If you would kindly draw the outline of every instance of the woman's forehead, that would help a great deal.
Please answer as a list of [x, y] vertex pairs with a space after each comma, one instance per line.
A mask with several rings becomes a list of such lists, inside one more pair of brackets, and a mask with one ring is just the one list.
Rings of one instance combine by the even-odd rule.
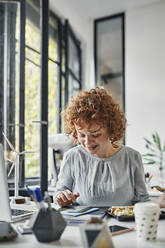
[[94, 123], [89, 123], [81, 122], [81, 124], [79, 123], [80, 124], [75, 124], [75, 128], [80, 131], [81, 131], [96, 132], [101, 130], [102, 128], [102, 126], [98, 124]]

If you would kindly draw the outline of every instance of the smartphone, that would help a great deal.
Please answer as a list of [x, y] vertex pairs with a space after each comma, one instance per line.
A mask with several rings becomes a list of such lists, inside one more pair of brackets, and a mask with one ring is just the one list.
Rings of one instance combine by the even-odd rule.
[[112, 225], [114, 226], [109, 226], [110, 232], [111, 230], [111, 235], [113, 236], [128, 232], [135, 230], [133, 229], [135, 228], [130, 228], [117, 225]]
[[10, 223], [6, 222], [2, 222], [4, 221], [0, 222], [0, 241], [5, 241], [12, 240], [17, 237], [17, 233], [14, 229]]

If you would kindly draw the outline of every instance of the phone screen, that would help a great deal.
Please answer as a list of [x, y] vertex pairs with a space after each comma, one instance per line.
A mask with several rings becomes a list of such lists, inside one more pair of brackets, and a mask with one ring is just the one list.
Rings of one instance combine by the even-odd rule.
[[112, 234], [112, 236], [119, 234], [120, 234], [134, 230], [132, 229], [134, 228], [129, 228], [121, 226], [115, 225], [111, 226], [109, 226], [109, 228]]
[[111, 226], [109, 226], [111, 232], [117, 232], [122, 230], [126, 230], [129, 229], [129, 228], [121, 226], [115, 225]]

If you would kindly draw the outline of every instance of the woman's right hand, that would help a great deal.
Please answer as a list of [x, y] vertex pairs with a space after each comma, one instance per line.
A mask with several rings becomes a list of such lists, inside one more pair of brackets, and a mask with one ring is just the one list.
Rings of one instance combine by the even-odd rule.
[[78, 192], [74, 194], [69, 190], [65, 190], [65, 191], [60, 192], [56, 197], [55, 199], [58, 204], [62, 207], [63, 207], [75, 202], [78, 196], [79, 198], [80, 194]]

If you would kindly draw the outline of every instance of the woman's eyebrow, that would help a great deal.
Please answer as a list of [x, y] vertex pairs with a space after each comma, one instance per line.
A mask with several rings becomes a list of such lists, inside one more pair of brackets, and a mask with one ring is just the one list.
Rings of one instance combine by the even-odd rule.
[[93, 131], [89, 131], [92, 133], [99, 132], [101, 128], [100, 126], [98, 129], [92, 132]]
[[[87, 130], [87, 132], [94, 133], [99, 132], [101, 128], [100, 126], [98, 129], [93, 131]], [[78, 129], [78, 132], [84, 132], [84, 130], [82, 129]]]

